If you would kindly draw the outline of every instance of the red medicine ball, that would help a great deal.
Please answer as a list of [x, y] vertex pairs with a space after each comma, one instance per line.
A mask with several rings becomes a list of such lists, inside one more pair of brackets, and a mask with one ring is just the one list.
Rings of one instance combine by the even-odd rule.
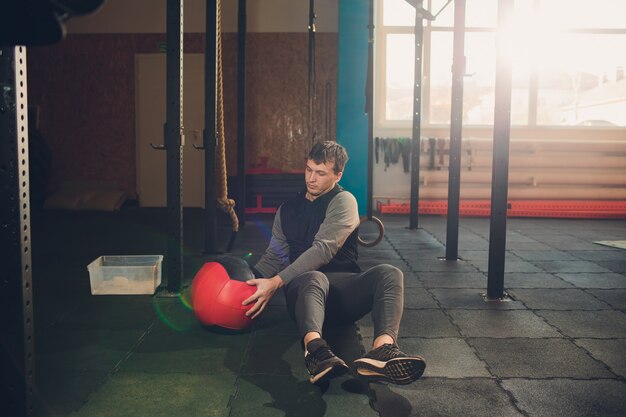
[[252, 325], [252, 319], [244, 315], [252, 307], [254, 303], [245, 306], [241, 303], [256, 292], [256, 286], [249, 285], [244, 282], [230, 279], [228, 273], [222, 265], [216, 262], [207, 262], [198, 272], [193, 280], [191, 290], [191, 299], [194, 312], [199, 321], [205, 325], [213, 325], [236, 330], [242, 330]]

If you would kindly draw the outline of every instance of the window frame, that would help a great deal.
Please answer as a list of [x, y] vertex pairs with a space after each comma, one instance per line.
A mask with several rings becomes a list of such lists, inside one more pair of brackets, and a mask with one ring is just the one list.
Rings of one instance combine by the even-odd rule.
[[[412, 120], [386, 120], [386, 54], [387, 36], [394, 34], [403, 34], [414, 35], [414, 26], [396, 26], [384, 25], [384, 14], [383, 0], [376, 0], [375, 9], [374, 86], [374, 121], [375, 135], [393, 135], [408, 136], [412, 130]], [[539, 71], [534, 69], [529, 73], [528, 95], [527, 124], [515, 124], [510, 128], [517, 133], [532, 132], [538, 130], [547, 132], [566, 131], [614, 131], [623, 133], [626, 126], [587, 126], [565, 125], [537, 124], [539, 87]], [[431, 123], [430, 105], [431, 99], [430, 94], [431, 48], [432, 32], [444, 32], [453, 33], [453, 26], [433, 26], [430, 21], [425, 20], [424, 29], [422, 69], [422, 97], [421, 104], [422, 115], [421, 119], [422, 123], [421, 130], [427, 134], [431, 132], [449, 128], [450, 124], [440, 123]], [[577, 33], [626, 35], [626, 28], [579, 28], [563, 29], [562, 33]], [[464, 121], [464, 129], [477, 133], [491, 130], [492, 125], [474, 124], [468, 124]], [[483, 27], [467, 26], [464, 31], [477, 33], [481, 32], [494, 33], [498, 30], [494, 27]], [[430, 11], [432, 7], [432, 0], [424, 0], [425, 4]], [[534, 7], [539, 7], [542, 0], [534, 0]], [[454, 3], [450, 3], [449, 7], [454, 7]], [[452, 79], [452, 71], [449, 78]]]

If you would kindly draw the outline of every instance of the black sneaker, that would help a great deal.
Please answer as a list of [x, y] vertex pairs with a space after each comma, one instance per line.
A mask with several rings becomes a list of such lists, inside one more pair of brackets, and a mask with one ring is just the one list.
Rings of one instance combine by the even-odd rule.
[[317, 384], [336, 376], [344, 374], [349, 369], [343, 360], [334, 355], [327, 343], [323, 339], [319, 338], [308, 343], [307, 348], [308, 353], [305, 358], [305, 365], [311, 376], [309, 380], [312, 384]]
[[362, 357], [354, 361], [355, 373], [369, 382], [379, 381], [392, 383], [402, 385], [410, 384], [422, 376], [426, 366], [424, 359], [419, 356], [410, 356], [400, 351], [396, 344], [385, 344], [372, 350]]

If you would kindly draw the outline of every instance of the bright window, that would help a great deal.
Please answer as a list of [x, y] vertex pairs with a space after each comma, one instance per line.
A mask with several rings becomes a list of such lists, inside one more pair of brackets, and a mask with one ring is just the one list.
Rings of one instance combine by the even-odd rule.
[[[626, 2], [610, 0], [589, 1], [585, 0], [516, 0], [515, 22], [512, 32], [510, 53], [513, 69], [513, 83], [511, 117], [512, 124], [520, 126], [550, 125], [573, 126], [626, 126], [626, 23]], [[404, 0], [380, 0], [381, 4], [377, 29], [377, 56], [385, 60], [376, 67], [383, 73], [383, 85], [377, 89], [380, 109], [385, 109], [378, 122], [383, 126], [410, 127], [413, 111], [414, 59], [414, 8]], [[465, 125], [485, 126], [492, 125], [495, 101], [496, 33], [498, 0], [467, 0], [465, 49], [466, 61], [466, 75], [464, 85], [463, 121]], [[450, 124], [454, 2], [450, 3], [433, 22], [425, 21], [422, 96], [422, 122], [424, 126]], [[448, 0], [432, 0], [423, 2], [434, 15]]]
[[[626, 79], [623, 74], [626, 63], [626, 35], [577, 33], [568, 33], [555, 36], [546, 41], [544, 52], [537, 63], [539, 76], [537, 124], [559, 125], [604, 126], [626, 126]], [[557, 57], [549, 51], [560, 51]], [[621, 53], [605, 53], [608, 51], [621, 51]]]
[[386, 101], [385, 114], [387, 119], [395, 121], [402, 120], [411, 120], [413, 108], [413, 95], [414, 65], [413, 61], [414, 53], [414, 36], [407, 34], [392, 34], [387, 35], [386, 42], [386, 61], [387, 65], [386, 72]]

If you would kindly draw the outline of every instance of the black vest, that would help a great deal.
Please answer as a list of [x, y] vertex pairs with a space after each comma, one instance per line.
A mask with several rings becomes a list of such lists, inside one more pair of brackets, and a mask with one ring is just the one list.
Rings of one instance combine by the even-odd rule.
[[[311, 202], [305, 198], [306, 193], [302, 192], [282, 205], [281, 210], [281, 226], [289, 247], [289, 254], [290, 262], [294, 262], [300, 255], [312, 246], [314, 238], [325, 218], [328, 205], [337, 194], [344, 191], [338, 184], [330, 191]], [[358, 226], [350, 235], [334, 257], [327, 265], [318, 269], [322, 272], [361, 272], [357, 263], [358, 255], [357, 243], [358, 235]]]

